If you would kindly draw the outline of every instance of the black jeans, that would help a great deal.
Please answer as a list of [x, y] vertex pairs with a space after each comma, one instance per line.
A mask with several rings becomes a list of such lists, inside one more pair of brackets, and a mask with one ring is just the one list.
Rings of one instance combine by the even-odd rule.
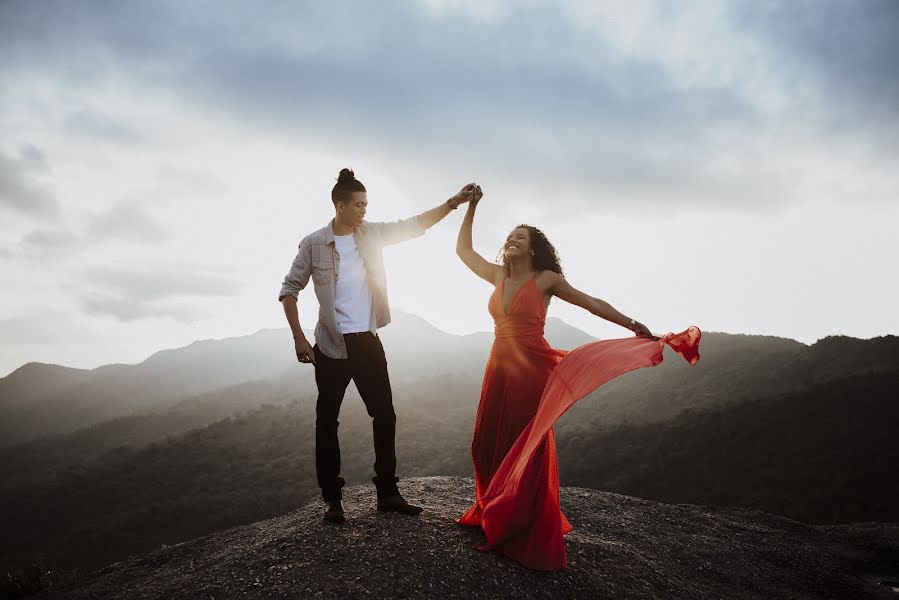
[[354, 381], [369, 414], [373, 420], [376, 483], [379, 496], [389, 495], [396, 492], [395, 424], [396, 416], [392, 401], [392, 394], [383, 347], [378, 337], [370, 332], [344, 335], [348, 355], [348, 359], [334, 359], [326, 356], [315, 346], [315, 375], [318, 392], [316, 411], [316, 467], [318, 483], [326, 500], [340, 497], [344, 481], [340, 476], [341, 458], [338, 438], [339, 414], [345, 392], [350, 380]]

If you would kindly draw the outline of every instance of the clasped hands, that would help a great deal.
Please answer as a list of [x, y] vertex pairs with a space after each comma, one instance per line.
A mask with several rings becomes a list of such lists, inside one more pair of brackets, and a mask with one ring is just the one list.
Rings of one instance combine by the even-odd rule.
[[449, 200], [454, 209], [465, 202], [470, 202], [475, 205], [482, 197], [483, 193], [479, 185], [475, 183], [470, 183], [466, 185], [454, 196]]

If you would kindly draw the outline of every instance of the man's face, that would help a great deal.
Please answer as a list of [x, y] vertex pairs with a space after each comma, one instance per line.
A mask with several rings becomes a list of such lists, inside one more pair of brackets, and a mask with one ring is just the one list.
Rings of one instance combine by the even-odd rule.
[[338, 211], [343, 224], [358, 228], [362, 223], [364, 219], [368, 202], [366, 192], [351, 192], [348, 203], [338, 202]]

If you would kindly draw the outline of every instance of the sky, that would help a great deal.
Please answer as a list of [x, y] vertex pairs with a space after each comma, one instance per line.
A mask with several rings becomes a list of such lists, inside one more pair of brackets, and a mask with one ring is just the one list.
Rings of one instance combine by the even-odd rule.
[[[302, 237], [326, 225], [334, 213], [329, 194], [341, 167], [352, 167], [368, 189], [368, 220], [387, 221], [416, 215], [444, 201], [470, 181], [484, 188], [474, 230], [475, 248], [492, 260], [508, 232], [521, 222], [539, 226], [556, 246], [569, 282], [662, 333], [697, 325], [705, 331], [774, 335], [810, 343], [829, 335], [868, 337], [899, 333], [899, 72], [899, 4], [893, 0], [759, 2], [421, 0], [370, 2], [124, 2], [4, 0], [0, 13], [0, 377], [31, 360], [87, 368], [115, 362], [137, 363], [157, 350], [287, 325], [276, 296]], [[391, 305], [456, 334], [493, 329], [486, 307], [490, 286], [469, 272], [453, 253], [463, 210], [458, 210], [420, 238], [385, 250]], [[549, 313], [603, 339], [629, 334], [581, 309], [554, 299]], [[311, 289], [300, 294], [301, 322], [312, 329], [318, 309]]]

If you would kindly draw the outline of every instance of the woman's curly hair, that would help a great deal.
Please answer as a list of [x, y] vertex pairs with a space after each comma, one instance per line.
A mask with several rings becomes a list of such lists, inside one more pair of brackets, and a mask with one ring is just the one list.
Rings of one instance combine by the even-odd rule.
[[[525, 224], [520, 224], [514, 229], [523, 228], [529, 232], [531, 249], [534, 253], [532, 261], [534, 267], [536, 271], [549, 270], [564, 276], [562, 268], [555, 248], [545, 235], [543, 231], [536, 227]], [[497, 263], [503, 267], [508, 274], [510, 269], [508, 261], [505, 255], [505, 243], [501, 248], [497, 256]]]

